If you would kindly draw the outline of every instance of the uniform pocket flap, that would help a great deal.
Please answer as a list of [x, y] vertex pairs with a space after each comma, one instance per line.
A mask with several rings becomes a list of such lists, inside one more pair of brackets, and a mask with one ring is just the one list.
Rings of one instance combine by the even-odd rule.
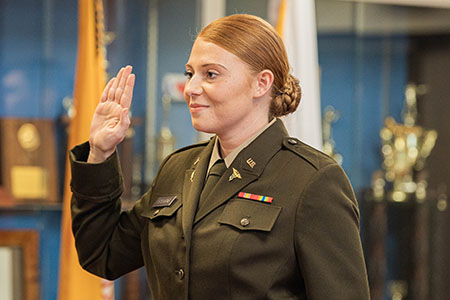
[[[180, 195], [176, 195], [176, 198], [172, 201], [167, 202], [167, 206], [155, 205], [149, 206], [145, 208], [141, 214], [144, 217], [148, 218], [152, 220], [161, 217], [169, 217], [175, 214], [177, 210], [181, 207], [182, 203]], [[160, 197], [155, 200], [157, 201], [161, 198], [169, 198], [169, 196], [163, 196], [165, 197]]]
[[271, 205], [264, 203], [260, 203], [250, 200], [234, 199], [227, 204], [218, 222], [222, 224], [227, 224], [242, 230], [250, 230], [271, 231], [281, 211], [281, 207]]

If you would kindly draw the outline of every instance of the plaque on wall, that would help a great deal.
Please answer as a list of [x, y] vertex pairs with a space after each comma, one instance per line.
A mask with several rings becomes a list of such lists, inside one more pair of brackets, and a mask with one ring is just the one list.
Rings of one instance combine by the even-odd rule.
[[17, 204], [48, 202], [53, 203], [57, 202], [59, 197], [58, 186], [56, 145], [55, 141], [54, 126], [53, 120], [43, 119], [26, 119], [6, 118], [0, 120], [0, 150], [1, 176], [1, 185], [14, 199]]

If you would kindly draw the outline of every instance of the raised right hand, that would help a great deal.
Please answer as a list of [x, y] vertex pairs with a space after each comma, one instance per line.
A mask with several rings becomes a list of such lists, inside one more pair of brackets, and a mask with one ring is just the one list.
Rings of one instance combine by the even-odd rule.
[[87, 163], [99, 163], [104, 161], [115, 151], [116, 147], [125, 137], [128, 128], [130, 124], [130, 120], [128, 114], [132, 99], [135, 80], [135, 76], [132, 72], [132, 66], [127, 66], [121, 69], [116, 76], [109, 81], [104, 90], [101, 97], [100, 102], [97, 106], [91, 124], [89, 141], [90, 145], [90, 151]]

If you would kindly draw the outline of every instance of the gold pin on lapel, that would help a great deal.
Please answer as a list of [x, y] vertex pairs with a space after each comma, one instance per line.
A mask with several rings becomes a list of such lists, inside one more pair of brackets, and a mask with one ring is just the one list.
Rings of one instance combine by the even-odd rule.
[[242, 178], [239, 172], [239, 171], [234, 168], [233, 169], [233, 173], [230, 175], [229, 180], [230, 181], [231, 181], [237, 178], [239, 179], [243, 179]]
[[247, 164], [252, 168], [256, 165], [256, 161], [255, 163], [254, 160], [252, 158], [248, 158], [246, 161]]
[[191, 174], [190, 178], [190, 182], [193, 182], [195, 171], [195, 169]]
[[194, 166], [196, 166], [199, 162], [200, 158], [198, 157], [195, 161], [193, 165]]

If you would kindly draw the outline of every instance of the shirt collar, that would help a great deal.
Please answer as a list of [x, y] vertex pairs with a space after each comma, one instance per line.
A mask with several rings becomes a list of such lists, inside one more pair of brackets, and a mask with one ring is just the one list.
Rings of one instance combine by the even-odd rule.
[[[253, 135], [246, 140], [237, 147], [226, 157], [224, 159], [225, 164], [227, 168], [231, 165], [239, 153], [252, 142], [261, 134], [274, 123], [278, 119], [274, 118], [270, 122]], [[217, 137], [216, 137], [209, 163], [207, 174], [208, 174], [211, 168], [216, 161], [222, 159], [219, 148], [219, 141]]]

